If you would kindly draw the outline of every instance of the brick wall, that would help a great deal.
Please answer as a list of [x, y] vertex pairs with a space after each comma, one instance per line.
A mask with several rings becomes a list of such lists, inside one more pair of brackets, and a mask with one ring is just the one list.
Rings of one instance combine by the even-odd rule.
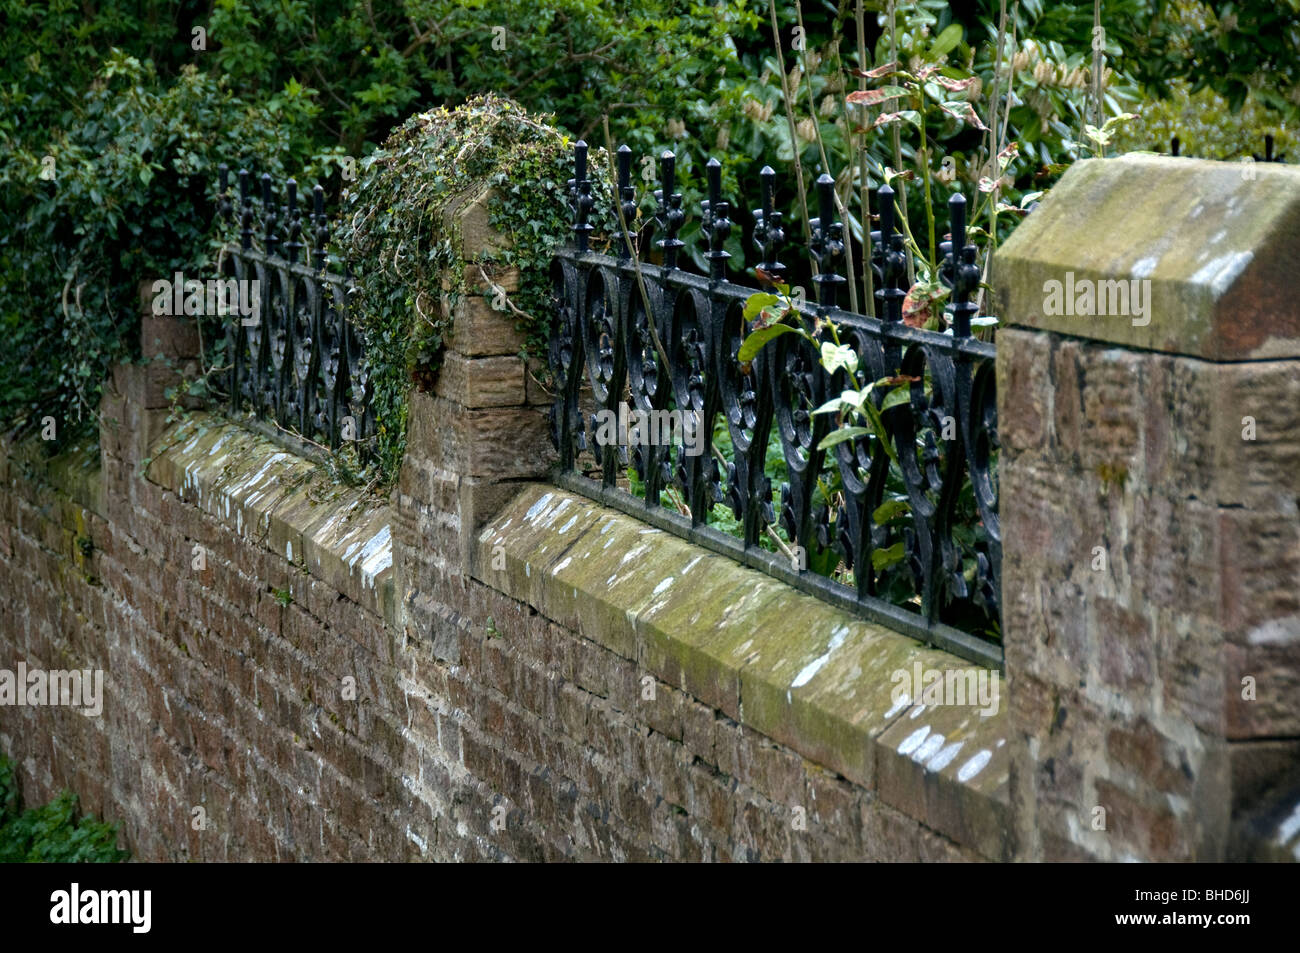
[[[658, 663], [624, 630], [633, 608], [607, 599], [582, 619], [541, 593], [485, 570], [478, 537], [545, 475], [552, 458], [542, 395], [517, 356], [522, 339], [507, 318], [478, 293], [457, 301], [445, 370], [432, 394], [412, 394], [408, 453], [391, 500], [377, 502], [330, 484], [310, 463], [203, 411], [171, 424], [165, 391], [198, 343], [182, 321], [144, 318], [144, 350], [168, 361], [117, 369], [103, 400], [100, 448], [48, 460], [38, 443], [4, 446], [0, 520], [0, 592], [0, 660], [48, 668], [101, 668], [106, 674], [104, 715], [94, 719], [61, 707], [0, 707], [0, 746], [20, 763], [28, 802], [43, 801], [65, 785], [77, 790], [89, 809], [122, 823], [125, 843], [139, 859], [719, 860], [832, 859], [970, 860], [1005, 855], [1006, 763], [1001, 754], [977, 784], [954, 794], [956, 764], [943, 773], [895, 750], [914, 706], [893, 706], [884, 677], [861, 699], [848, 670], [872, 651], [899, 665], [952, 665], [956, 660], [849, 617], [732, 563], [709, 573], [720, 588], [761, 592], [771, 618], [795, 621], [760, 632], [758, 639], [796, 641], [771, 654], [776, 670], [737, 662], [717, 675], [735, 687], [730, 700], [694, 683], [663, 654], [704, 629], [646, 618], [661, 634]], [[812, 619], [824, 628], [853, 627], [846, 646], [813, 682], [790, 695], [793, 674], [827, 648]], [[518, 276], [484, 262], [477, 290], [514, 289]], [[391, 561], [353, 555], [379, 539], [391, 540]], [[477, 229], [462, 228], [468, 258], [491, 247]], [[615, 560], [635, 548], [639, 524], [625, 522]], [[519, 549], [536, 537], [512, 537], [516, 567], [541, 557]], [[659, 549], [675, 559], [688, 544], [672, 539]]]
[[[17, 760], [29, 803], [71, 786], [91, 811], [122, 822], [124, 842], [141, 859], [731, 860], [944, 860], [1292, 857], [1278, 825], [1296, 810], [1295, 591], [1294, 363], [1300, 350], [1229, 361], [1217, 353], [1175, 354], [1146, 340], [1108, 340], [1099, 329], [1041, 327], [1036, 302], [1056, 244], [1029, 226], [1078, 236], [1065, 181], [999, 256], [1009, 325], [999, 343], [1008, 704], [992, 716], [891, 700], [892, 670], [963, 668], [963, 662], [851, 617], [744, 567], [545, 484], [551, 457], [542, 395], [518, 358], [519, 332], [479, 294], [458, 301], [446, 369], [433, 393], [411, 395], [409, 447], [395, 491], [383, 501], [329, 483], [309, 462], [202, 411], [171, 424], [164, 391], [197, 343], [181, 321], [145, 319], [142, 344], [171, 363], [117, 368], [103, 400], [100, 445], [48, 458], [38, 442], [0, 445], [0, 667], [100, 668], [106, 675], [102, 718], [59, 707], [0, 707], [0, 748]], [[1220, 342], [1214, 299], [1199, 312], [1178, 295], [1156, 328], [1211, 315], [1190, 339]], [[1262, 436], [1249, 447], [1225, 443], [1228, 423], [1251, 414]], [[483, 260], [482, 288], [513, 287], [518, 277]], [[1258, 695], [1242, 705], [1242, 673], [1256, 679]], [[1086, 189], [1097, 165], [1082, 164], [1073, 181]], [[1166, 187], [1159, 178], [1132, 186], [1141, 194]]]
[[[1025, 857], [1033, 859], [1217, 860], [1264, 856], [1300, 859], [1300, 844], [1287, 820], [1300, 801], [1300, 418], [1300, 315], [1295, 296], [1282, 294], [1295, 268], [1286, 250], [1300, 244], [1300, 169], [1131, 156], [1078, 163], [1000, 250], [996, 263], [1005, 327], [998, 339], [1006, 661], [1014, 732], [1013, 811]], [[1144, 290], [1145, 314], [1049, 313], [1046, 282], [1067, 280], [1111, 281]]]

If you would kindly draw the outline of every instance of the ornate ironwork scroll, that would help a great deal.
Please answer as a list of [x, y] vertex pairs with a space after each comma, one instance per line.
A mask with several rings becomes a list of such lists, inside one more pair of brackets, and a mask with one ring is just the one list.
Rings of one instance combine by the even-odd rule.
[[249, 412], [291, 433], [333, 449], [354, 440], [363, 461], [372, 458], [375, 429], [372, 383], [369, 378], [363, 335], [349, 318], [349, 294], [353, 281], [327, 253], [329, 230], [321, 185], [313, 188], [311, 209], [303, 216], [294, 179], [285, 182], [283, 206], [277, 204], [270, 174], [260, 176], [261, 210], [256, 209], [247, 169], [238, 172], [239, 197], [236, 211], [229, 193], [229, 171], [224, 164], [219, 169], [218, 215], [228, 223], [238, 224], [239, 240], [224, 247], [221, 259], [222, 278], [234, 280], [235, 295], [224, 318], [228, 372], [224, 382], [231, 412]]
[[[880, 230], [872, 233], [876, 317], [841, 309], [845, 240], [829, 175], [816, 181], [817, 218], [810, 221], [817, 301], [799, 307], [819, 341], [831, 342], [827, 319], [858, 355], [858, 368], [827, 372], [813, 343], [799, 335], [781, 334], [744, 364], [737, 359], [740, 344], [752, 329], [743, 316], [744, 302], [759, 289], [726, 281], [731, 205], [722, 199], [719, 163], [707, 165], [708, 193], [701, 220], [708, 276], [689, 273], [679, 266], [683, 212], [672, 153], [663, 153], [651, 221], [661, 262], [634, 260], [635, 241], [616, 242], [617, 257], [589, 251], [590, 219], [597, 201], [616, 202], [631, 235], [637, 206], [630, 178], [631, 152], [619, 149], [617, 194], [597, 197], [587, 176], [587, 145], [579, 142], [570, 187], [575, 245], [557, 254], [552, 269], [553, 314], [549, 356], [557, 392], [551, 415], [553, 437], [561, 457], [556, 482], [753, 565], [827, 599], [979, 662], [999, 665], [1001, 539], [997, 510], [997, 424], [993, 345], [971, 335], [980, 271], [965, 232], [965, 201], [959, 194], [950, 200], [951, 240], [943, 244], [940, 279], [950, 290], [951, 330], [946, 333], [907, 326], [902, 313], [907, 291], [907, 262], [892, 189], [877, 190]], [[774, 199], [776, 174], [764, 168], [752, 232], [762, 281], [783, 282], [790, 269], [780, 260], [788, 239]], [[883, 381], [871, 394], [887, 441], [874, 428], [823, 450], [819, 445], [838, 426], [833, 414], [814, 414], [829, 398]], [[622, 419], [694, 421], [698, 440], [649, 440], [622, 424]], [[727, 512], [739, 528], [726, 534], [713, 525]], [[777, 552], [761, 546], [781, 530]]]

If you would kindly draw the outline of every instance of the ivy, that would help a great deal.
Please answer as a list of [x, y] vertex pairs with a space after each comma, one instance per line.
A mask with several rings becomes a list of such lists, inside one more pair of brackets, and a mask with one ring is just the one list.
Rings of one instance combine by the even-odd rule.
[[[522, 279], [517, 293], [491, 296], [515, 316], [528, 341], [521, 355], [536, 373], [546, 346], [551, 308], [548, 276], [553, 252], [572, 235], [567, 181], [572, 175], [572, 141], [545, 115], [531, 115], [512, 100], [485, 94], [455, 109], [440, 108], [410, 117], [362, 164], [356, 188], [347, 197], [342, 220], [334, 238], [339, 256], [350, 263], [357, 280], [353, 318], [365, 336], [378, 424], [378, 465], [383, 483], [394, 481], [404, 452], [409, 387], [430, 391], [437, 380], [456, 302], [471, 291], [453, 212], [486, 192], [490, 226], [504, 239], [505, 248], [479, 259], [503, 267], [518, 267]], [[604, 150], [594, 150], [590, 173], [598, 209], [613, 206]], [[596, 215], [593, 248], [607, 248], [613, 227]]]

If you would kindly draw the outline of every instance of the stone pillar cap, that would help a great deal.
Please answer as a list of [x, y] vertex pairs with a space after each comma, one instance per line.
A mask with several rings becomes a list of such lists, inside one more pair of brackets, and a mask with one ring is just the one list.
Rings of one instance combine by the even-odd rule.
[[1027, 327], [1146, 350], [1183, 354], [1217, 361], [1300, 358], [1300, 168], [1275, 163], [1225, 162], [1141, 154], [1077, 161], [996, 253], [993, 276], [1002, 324]]

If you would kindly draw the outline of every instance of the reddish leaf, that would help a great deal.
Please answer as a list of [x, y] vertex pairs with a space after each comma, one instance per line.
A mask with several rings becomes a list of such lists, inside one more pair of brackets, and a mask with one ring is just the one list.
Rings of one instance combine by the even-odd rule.
[[987, 131], [987, 127], [982, 123], [969, 102], [961, 101], [940, 102], [940, 107], [947, 113], [968, 123], [981, 130]]
[[904, 300], [902, 310], [902, 317], [905, 325], [916, 328], [925, 328], [933, 316], [935, 303], [945, 298], [948, 294], [947, 289], [941, 286], [927, 286], [918, 282], [912, 286]]
[[933, 81], [947, 90], [953, 92], [967, 90], [977, 82], [977, 77], [970, 77], [962, 80], [958, 80], [942, 75], [933, 76]]
[[873, 79], [882, 77], [898, 70], [898, 66], [897, 62], [891, 62], [867, 71], [863, 71], [857, 68], [851, 70], [852, 75], [864, 78]]
[[903, 111], [888, 113], [883, 113], [877, 118], [873, 124], [873, 128], [878, 127], [900, 121], [905, 121], [910, 123], [919, 129], [919, 114], [914, 110], [901, 110]]
[[848, 94], [845, 101], [852, 105], [876, 105], [884, 101], [908, 94], [906, 90], [899, 87], [887, 86], [879, 89], [854, 91]]

